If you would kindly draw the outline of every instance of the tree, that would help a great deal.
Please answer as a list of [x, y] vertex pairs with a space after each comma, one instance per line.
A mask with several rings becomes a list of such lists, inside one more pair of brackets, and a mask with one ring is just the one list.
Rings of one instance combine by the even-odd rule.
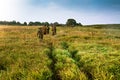
[[41, 24], [41, 22], [34, 22], [35, 27], [36, 26], [40, 26]]
[[73, 27], [77, 25], [76, 20], [74, 19], [68, 19], [66, 23], [67, 26], [69, 26]]
[[26, 26], [27, 26], [27, 22], [24, 22], [23, 25]]
[[17, 22], [14, 20], [9, 23], [12, 25], [16, 25]]
[[54, 22], [54, 25], [59, 26], [61, 25], [57, 22]]
[[46, 22], [45, 21], [44, 26], [49, 26], [49, 24], [50, 23]]
[[80, 23], [77, 23], [77, 26], [84, 26]]
[[29, 24], [29, 26], [33, 26], [34, 22], [29, 22], [28, 26]]
[[20, 22], [16, 22], [15, 26], [16, 25], [21, 25], [21, 23]]

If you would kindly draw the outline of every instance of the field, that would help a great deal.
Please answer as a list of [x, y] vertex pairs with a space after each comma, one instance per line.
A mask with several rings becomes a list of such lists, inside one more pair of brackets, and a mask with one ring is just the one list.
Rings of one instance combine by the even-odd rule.
[[45, 35], [43, 41], [39, 41], [38, 37], [36, 35], [38, 27], [34, 26], [0, 26], [0, 80], [120, 80], [120, 28], [114, 28], [114, 24], [112, 28], [106, 27], [95, 26], [87, 27], [89, 26], [77, 27], [57, 27], [57, 35], [53, 36], [51, 35], [51, 31], [49, 35]]

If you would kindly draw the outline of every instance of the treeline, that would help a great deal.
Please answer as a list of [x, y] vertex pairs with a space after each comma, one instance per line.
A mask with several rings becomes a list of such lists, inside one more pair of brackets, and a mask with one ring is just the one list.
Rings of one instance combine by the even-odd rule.
[[27, 22], [22, 23], [15, 21], [0, 21], [0, 25], [18, 25], [23, 26], [27, 26]]
[[24, 26], [39, 26], [48, 25], [55, 24], [57, 26], [73, 26], [71, 27], [78, 26], [82, 26], [82, 24], [81, 23], [77, 23], [75, 19], [68, 19], [66, 23], [67, 24], [61, 24], [57, 22], [51, 23], [46, 22], [42, 22], [36, 21], [38, 22], [32, 22], [32, 21], [28, 23], [26, 22], [22, 23], [14, 20], [15, 21], [0, 21], [0, 25], [11, 25]]
[[55, 24], [57, 26], [65, 26], [65, 24], [61, 24], [57, 22], [52, 23], [44, 22], [32, 22], [32, 21], [28, 23], [26, 22], [23, 23], [15, 21], [0, 21], [0, 25], [12, 25], [25, 26], [39, 26], [48, 25]]
[[57, 26], [65, 26], [65, 24], [61, 24], [57, 22], [52, 23], [44, 22], [30, 22], [29, 21], [28, 26], [41, 26], [54, 24]]

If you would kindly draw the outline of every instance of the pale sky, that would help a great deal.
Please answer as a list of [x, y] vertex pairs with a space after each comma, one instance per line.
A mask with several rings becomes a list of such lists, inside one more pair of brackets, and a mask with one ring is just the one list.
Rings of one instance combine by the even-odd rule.
[[50, 23], [53, 22], [66, 23], [67, 19], [70, 18], [74, 18], [77, 22], [81, 22], [81, 23], [86, 25], [87, 24], [116, 24], [120, 23], [120, 0], [0, 0], [0, 21], [4, 21], [4, 20], [8, 21], [12, 21], [14, 20], [22, 22], [27, 21], [25, 22], [33, 21], [33, 22], [35, 21], [46, 22], [46, 21]]

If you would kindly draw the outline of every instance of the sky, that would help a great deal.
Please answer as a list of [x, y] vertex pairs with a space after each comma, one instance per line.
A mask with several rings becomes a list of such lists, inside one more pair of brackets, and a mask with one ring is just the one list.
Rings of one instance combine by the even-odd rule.
[[76, 21], [81, 23], [85, 25], [92, 24], [119, 24], [120, 22], [120, 0], [0, 0], [0, 21], [4, 21], [4, 20], [8, 21], [12, 21], [14, 20], [22, 22], [28, 22], [32, 21], [34, 22], [36, 21], [45, 22], [54, 23], [52, 22], [66, 23], [67, 19], [72, 18], [76, 20]]

